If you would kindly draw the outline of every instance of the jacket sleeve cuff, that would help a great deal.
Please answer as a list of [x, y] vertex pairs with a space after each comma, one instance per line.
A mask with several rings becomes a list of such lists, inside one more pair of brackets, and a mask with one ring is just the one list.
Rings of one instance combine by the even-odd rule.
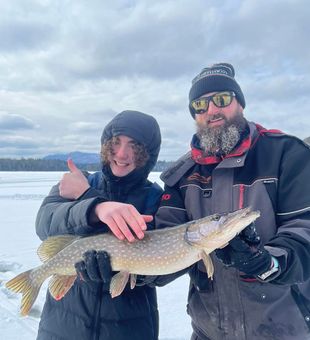
[[99, 223], [93, 223], [91, 220], [91, 214], [93, 214], [93, 210], [97, 204], [107, 201], [104, 198], [100, 197], [96, 197], [94, 198], [88, 198], [89, 202], [86, 207], [84, 211], [85, 212], [81, 211], [80, 212], [84, 217], [79, 225], [75, 226], [74, 227], [75, 232], [73, 233], [80, 235], [86, 235], [108, 231], [109, 229], [105, 224], [99, 221], [97, 222]]
[[284, 249], [268, 246], [264, 246], [264, 247], [270, 254], [272, 258], [272, 266], [269, 271], [271, 273], [265, 278], [264, 279], [263, 274], [259, 276], [257, 276], [257, 279], [262, 282], [268, 282], [272, 281], [281, 275], [282, 272], [286, 269], [287, 263], [286, 259], [287, 259], [288, 254]]
[[89, 187], [81, 196], [76, 199], [78, 200], [82, 200], [86, 199], [93, 198], [97, 197], [101, 195], [99, 191], [92, 187]]

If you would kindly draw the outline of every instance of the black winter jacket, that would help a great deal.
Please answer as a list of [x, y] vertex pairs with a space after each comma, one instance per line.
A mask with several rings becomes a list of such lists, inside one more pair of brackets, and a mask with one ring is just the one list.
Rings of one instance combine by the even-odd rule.
[[[296, 138], [276, 131], [268, 131], [257, 125], [249, 122], [250, 134], [233, 153], [222, 159], [206, 157], [196, 148], [194, 135], [192, 153], [185, 156], [161, 177], [165, 184], [165, 193], [156, 217], [156, 227], [171, 226], [212, 214], [229, 212], [248, 206], [260, 211], [261, 215], [256, 221], [256, 226], [265, 247], [279, 261], [280, 271], [262, 283], [253, 278], [243, 279], [237, 269], [224, 267], [222, 263], [212, 256], [215, 269], [213, 281], [208, 279], [204, 265], [200, 261], [190, 269], [191, 282], [188, 300], [188, 312], [191, 317], [194, 331], [193, 339], [206, 340], [231, 340], [235, 339], [252, 340], [303, 340], [310, 339], [310, 180], [310, 148]], [[180, 274], [158, 277], [155, 285], [164, 285]]]
[[[158, 315], [156, 293], [155, 288], [137, 286], [132, 290], [127, 286], [121, 295], [112, 299], [109, 293], [109, 287], [100, 283], [86, 283], [77, 279], [74, 285], [62, 299], [56, 302], [47, 291], [46, 301], [42, 313], [38, 333], [37, 340], [70, 340], [74, 339], [85, 340], [158, 340]], [[157, 138], [148, 141], [140, 135], [140, 139], [144, 140], [148, 151], [151, 156], [145, 167], [136, 170], [124, 177], [115, 177], [108, 166], [103, 166], [103, 170], [87, 177], [91, 187], [79, 200], [70, 200], [62, 198], [59, 194], [58, 185], [54, 186], [49, 194], [44, 200], [38, 212], [36, 223], [36, 230], [39, 237], [43, 240], [50, 236], [64, 234], [89, 235], [108, 231], [107, 226], [101, 223], [92, 226], [90, 222], [90, 213], [97, 203], [105, 201], [117, 201], [134, 205], [140, 213], [154, 215], [157, 209], [162, 190], [157, 184], [153, 184], [147, 180], [147, 176], [158, 155], [161, 136], [157, 134]], [[104, 132], [106, 138], [113, 136], [116, 130], [118, 134], [125, 134], [132, 125], [139, 129], [140, 119], [134, 115], [129, 122], [126, 115], [119, 114], [113, 124], [108, 125]], [[142, 129], [144, 134], [149, 129], [157, 131], [152, 119], [149, 127]], [[154, 147], [152, 155], [149, 146]], [[151, 223], [148, 228], [154, 228]], [[139, 132], [134, 131], [135, 135]]]

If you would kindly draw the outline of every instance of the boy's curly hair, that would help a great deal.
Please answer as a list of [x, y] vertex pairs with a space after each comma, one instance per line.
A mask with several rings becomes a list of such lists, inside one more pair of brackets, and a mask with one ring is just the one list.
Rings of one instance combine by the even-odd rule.
[[[140, 168], [144, 166], [147, 162], [149, 158], [149, 155], [144, 145], [134, 140], [133, 148], [134, 154], [134, 160], [136, 168]], [[100, 151], [101, 162], [106, 165], [109, 164], [109, 158], [113, 153], [113, 146], [116, 142], [118, 138], [117, 136], [114, 136], [103, 144], [101, 146], [101, 153]]]

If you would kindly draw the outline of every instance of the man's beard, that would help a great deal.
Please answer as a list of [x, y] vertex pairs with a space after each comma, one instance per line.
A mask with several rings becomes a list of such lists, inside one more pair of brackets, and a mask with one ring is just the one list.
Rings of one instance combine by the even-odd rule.
[[229, 120], [222, 114], [220, 113], [211, 118], [223, 118], [225, 121], [224, 125], [219, 127], [211, 127], [203, 126], [197, 123], [197, 134], [200, 140], [200, 144], [201, 148], [205, 151], [207, 155], [212, 156], [223, 156], [229, 154], [233, 150], [240, 140], [241, 136], [244, 131], [246, 127], [246, 121], [241, 112], [240, 114]]

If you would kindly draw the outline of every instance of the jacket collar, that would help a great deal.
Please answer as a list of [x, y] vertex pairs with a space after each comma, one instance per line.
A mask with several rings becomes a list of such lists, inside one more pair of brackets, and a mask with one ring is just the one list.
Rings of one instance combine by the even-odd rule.
[[125, 194], [142, 186], [146, 183], [147, 179], [148, 173], [145, 168], [146, 167], [136, 169], [127, 175], [123, 177], [118, 177], [113, 174], [109, 165], [103, 165], [102, 170], [103, 176], [103, 180], [106, 184], [108, 191], [111, 193]]

